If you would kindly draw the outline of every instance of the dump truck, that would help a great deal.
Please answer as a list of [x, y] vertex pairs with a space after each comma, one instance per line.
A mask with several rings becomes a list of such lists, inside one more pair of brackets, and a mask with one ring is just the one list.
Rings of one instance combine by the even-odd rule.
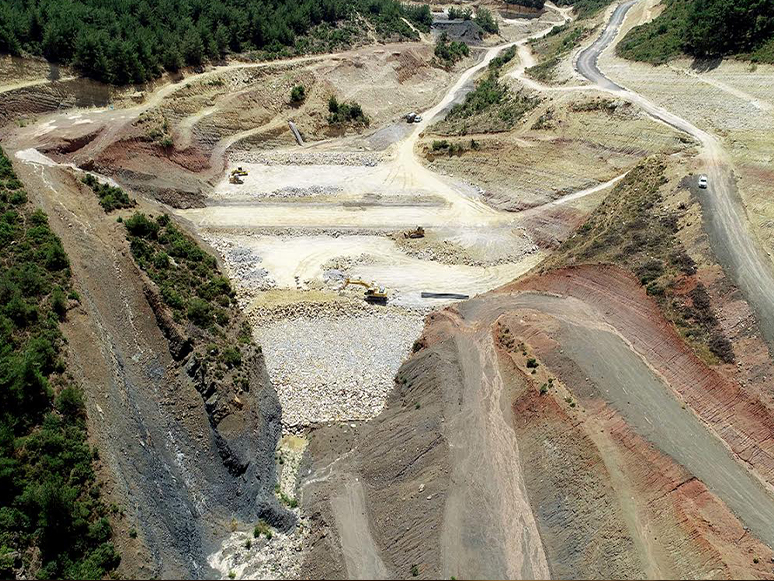
[[357, 285], [365, 288], [364, 298], [367, 302], [385, 304], [387, 301], [388, 296], [385, 287], [378, 287], [371, 283], [358, 279], [351, 279], [347, 278], [342, 289], [350, 285]]

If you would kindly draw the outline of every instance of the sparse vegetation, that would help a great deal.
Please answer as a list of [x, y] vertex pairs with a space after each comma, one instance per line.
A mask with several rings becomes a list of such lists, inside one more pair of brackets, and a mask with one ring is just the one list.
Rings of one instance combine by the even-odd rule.
[[[138, 264], [158, 286], [163, 300], [172, 311], [175, 320], [181, 322], [188, 320], [200, 328], [213, 330], [226, 325], [230, 317], [228, 308], [232, 303], [234, 293], [228, 280], [220, 274], [215, 258], [202, 250], [193, 240], [174, 225], [167, 215], [161, 215], [154, 219], [141, 213], [136, 213], [125, 222], [132, 254]], [[241, 360], [232, 348], [226, 348], [221, 355], [229, 366], [238, 366]]]
[[534, 9], [538, 10], [542, 10], [544, 8], [545, 0], [505, 0], [507, 4], [512, 5], [516, 5]]
[[774, 11], [769, 4], [750, 0], [665, 0], [665, 11], [652, 21], [632, 29], [616, 47], [617, 54], [626, 58], [660, 64], [683, 53], [702, 58], [732, 55], [739, 55], [755, 62], [774, 62]]
[[663, 204], [664, 196], [661, 190], [666, 183], [664, 162], [657, 158], [650, 158], [633, 169], [613, 190], [573, 237], [564, 242], [556, 255], [547, 261], [547, 268], [556, 263], [572, 262], [578, 264], [592, 262], [605, 262], [620, 265], [633, 273], [648, 293], [658, 304], [666, 317], [701, 356], [711, 362], [732, 362], [734, 358], [732, 346], [724, 334], [713, 311], [709, 294], [703, 284], [696, 279], [696, 265], [686, 252], [676, 235], [685, 208], [667, 209]]
[[100, 204], [104, 209], [108, 213], [116, 209], [124, 209], [136, 206], [136, 201], [130, 198], [122, 189], [105, 184], [100, 183], [92, 174], [88, 174], [82, 179], [83, 183], [90, 187], [94, 193], [98, 196]]
[[419, 569], [418, 565], [414, 564], [416, 565], [412, 565], [410, 570], [412, 577], [417, 577], [419, 574]]
[[578, 23], [573, 23], [554, 27], [545, 37], [531, 41], [532, 47], [539, 57], [539, 64], [526, 69], [525, 73], [529, 76], [538, 81], [545, 83], [552, 81], [556, 74], [555, 69], [559, 62], [583, 40], [589, 34], [589, 29]]
[[254, 538], [260, 538], [261, 535], [264, 535], [269, 540], [272, 538], [273, 534], [271, 527], [267, 522], [263, 520], [259, 520], [257, 524], [255, 525], [253, 533]]
[[434, 132], [449, 135], [463, 135], [473, 132], [477, 133], [506, 131], [513, 127], [526, 113], [534, 108], [539, 101], [523, 92], [513, 93], [507, 85], [499, 80], [500, 69], [508, 60], [506, 51], [501, 60], [489, 69], [485, 77], [478, 81], [474, 90], [467, 94], [464, 102], [453, 106], [444, 120], [434, 126]]
[[572, 6], [579, 19], [582, 19], [591, 17], [598, 13], [601, 9], [607, 6], [611, 3], [611, 0], [558, 0], [556, 3], [557, 6]]
[[330, 96], [328, 104], [329, 115], [328, 118], [328, 123], [332, 125], [338, 125], [349, 124], [367, 126], [370, 124], [370, 120], [365, 114], [360, 104], [354, 101], [347, 103], [339, 103], [335, 96]]
[[469, 49], [468, 45], [460, 41], [450, 41], [447, 33], [443, 32], [436, 43], [434, 52], [436, 59], [440, 66], [448, 69], [465, 57], [469, 56]]
[[101, 501], [92, 463], [98, 455], [88, 446], [83, 395], [66, 370], [63, 335], [58, 324], [66, 315], [71, 273], [68, 260], [60, 240], [51, 230], [45, 213], [30, 203], [5, 154], [0, 152], [0, 578], [14, 578], [20, 568], [25, 578], [101, 579], [117, 566], [120, 559], [111, 542], [112, 530], [107, 518], [110, 509]]

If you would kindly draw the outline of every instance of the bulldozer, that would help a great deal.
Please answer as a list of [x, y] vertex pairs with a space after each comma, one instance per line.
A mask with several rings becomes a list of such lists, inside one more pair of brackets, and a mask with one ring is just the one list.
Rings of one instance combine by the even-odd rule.
[[418, 226], [417, 225], [416, 229], [407, 231], [403, 233], [404, 238], [411, 239], [416, 239], [423, 238], [425, 235], [424, 227]]
[[378, 287], [371, 283], [358, 279], [351, 279], [347, 278], [342, 289], [345, 288], [349, 285], [357, 285], [362, 286], [366, 289], [364, 295], [365, 302], [373, 303], [386, 304], [388, 296], [385, 287]]

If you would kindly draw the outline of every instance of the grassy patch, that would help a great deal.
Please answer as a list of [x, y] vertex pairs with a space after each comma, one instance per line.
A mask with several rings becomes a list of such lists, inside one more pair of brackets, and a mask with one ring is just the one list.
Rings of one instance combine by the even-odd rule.
[[656, 158], [649, 158], [630, 171], [572, 237], [565, 241], [554, 256], [547, 260], [545, 268], [569, 264], [598, 263], [616, 264], [632, 272], [646, 291], [658, 304], [667, 319], [673, 323], [679, 332], [698, 353], [710, 362], [732, 362], [734, 358], [731, 344], [724, 335], [711, 306], [710, 298], [702, 284], [696, 278], [696, 265], [687, 253], [676, 235], [683, 210], [665, 208], [662, 188], [666, 183], [664, 162]]
[[537, 81], [545, 83], [552, 81], [555, 77], [555, 69], [563, 57], [573, 50], [582, 40], [588, 36], [590, 30], [577, 22], [554, 27], [545, 37], [531, 41], [531, 47], [540, 60], [539, 64], [526, 69], [525, 73]]
[[105, 184], [100, 183], [92, 174], [87, 174], [82, 180], [98, 197], [101, 205], [107, 214], [116, 209], [124, 209], [136, 206], [136, 201], [130, 198], [122, 189]]
[[6, 156], [0, 153], [0, 578], [14, 578], [16, 568], [22, 567], [25, 577], [100, 579], [117, 566], [120, 559], [111, 542], [112, 531], [107, 519], [108, 509], [101, 499], [92, 464], [96, 452], [88, 446], [83, 395], [67, 373], [63, 352], [65, 340], [60, 329], [60, 321], [66, 317], [71, 286], [69, 262], [59, 239], [49, 227], [46, 214], [30, 203]]
[[271, 526], [267, 522], [263, 520], [259, 520], [257, 524], [255, 525], [253, 533], [254, 538], [258, 538], [262, 535], [270, 540], [273, 536], [273, 532]]
[[522, 92], [515, 93], [504, 83], [499, 80], [500, 73], [503, 67], [514, 58], [516, 51], [513, 47], [491, 61], [487, 72], [484, 77], [477, 82], [474, 90], [467, 94], [464, 102], [453, 106], [444, 120], [435, 125], [433, 129], [436, 133], [443, 135], [465, 135], [471, 133], [491, 133], [509, 130], [529, 111], [539, 104], [539, 99], [530, 97]]

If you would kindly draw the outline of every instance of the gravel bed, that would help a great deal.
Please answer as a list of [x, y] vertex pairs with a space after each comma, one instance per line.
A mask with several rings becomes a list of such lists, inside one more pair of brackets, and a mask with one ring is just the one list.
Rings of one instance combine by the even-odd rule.
[[[299, 577], [302, 561], [302, 548], [309, 529], [302, 520], [298, 528], [289, 534], [274, 531], [271, 539], [266, 539], [263, 535], [258, 539], [253, 538], [253, 532], [236, 532], [223, 542], [221, 549], [208, 557], [208, 564], [214, 569], [220, 572], [222, 579], [229, 579], [233, 573], [233, 579], [295, 579]], [[246, 546], [249, 540], [250, 548]]]
[[273, 153], [257, 152], [235, 152], [231, 157], [231, 163], [259, 163], [269, 165], [329, 165], [374, 167], [384, 159], [382, 155], [371, 153], [349, 152], [277, 152]]
[[263, 348], [269, 373], [282, 405], [283, 425], [286, 429], [322, 422], [371, 419], [380, 412], [393, 385], [393, 379], [405, 357], [409, 354], [414, 341], [420, 336], [423, 326], [422, 313], [388, 308], [344, 316], [317, 313], [270, 321], [257, 314], [262, 324], [255, 329], [255, 338]]
[[228, 239], [202, 234], [205, 241], [223, 257], [226, 273], [231, 281], [240, 281], [236, 288], [237, 296], [240, 306], [244, 307], [249, 299], [255, 292], [269, 290], [276, 287], [276, 281], [269, 275], [268, 271], [260, 266], [262, 258], [254, 251]]

